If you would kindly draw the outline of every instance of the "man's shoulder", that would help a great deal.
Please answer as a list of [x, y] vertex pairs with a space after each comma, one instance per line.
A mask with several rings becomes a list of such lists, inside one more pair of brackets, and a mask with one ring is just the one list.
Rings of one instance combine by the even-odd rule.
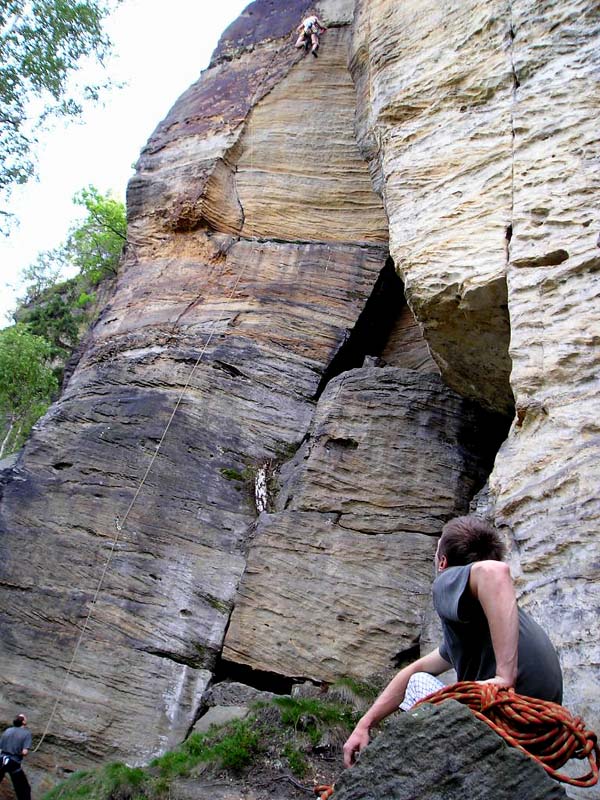
[[437, 574], [434, 580], [434, 586], [444, 587], [453, 585], [457, 583], [463, 583], [466, 578], [467, 581], [473, 564], [468, 564], [464, 565], [447, 567]]

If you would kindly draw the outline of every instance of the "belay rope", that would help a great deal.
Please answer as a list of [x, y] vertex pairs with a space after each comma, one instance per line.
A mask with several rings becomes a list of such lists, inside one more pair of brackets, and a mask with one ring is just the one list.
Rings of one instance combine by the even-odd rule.
[[[414, 705], [413, 709], [422, 704], [438, 705], [448, 700], [455, 700], [469, 707], [473, 714], [490, 727], [509, 744], [527, 755], [542, 766], [552, 779], [585, 789], [598, 783], [600, 760], [600, 751], [596, 734], [586, 728], [584, 721], [571, 713], [559, 704], [517, 694], [513, 689], [474, 681], [456, 683], [445, 687], [427, 696]], [[576, 779], [557, 771], [572, 758], [589, 761], [589, 773]], [[334, 793], [334, 785], [315, 785], [313, 792], [322, 800], [328, 800]]]
[[[36, 753], [43, 743], [49, 731], [59, 705], [64, 696], [67, 683], [73, 670], [79, 650], [104, 582], [105, 577], [113, 556], [121, 534], [125, 527], [128, 517], [134, 506], [153, 466], [160, 452], [162, 445], [192, 379], [202, 360], [207, 349], [213, 338], [216, 328], [225, 316], [225, 310], [221, 309], [218, 318], [214, 320], [210, 332], [192, 369], [183, 388], [178, 395], [175, 405], [160, 439], [123, 517], [116, 516], [115, 521], [115, 531], [106, 561], [75, 645], [74, 651], [54, 702], [46, 725], [39, 741], [31, 753]], [[286, 45], [285, 41], [275, 49], [249, 102], [247, 121], [255, 106], [261, 89], [269, 76], [271, 68], [279, 54]], [[236, 293], [238, 285], [244, 273], [246, 266], [244, 262], [233, 287], [227, 299], [227, 303], [231, 301]], [[249, 148], [250, 156], [250, 168], [253, 169], [253, 148]]]
[[[587, 729], [582, 719], [573, 715], [559, 704], [517, 694], [513, 689], [481, 682], [460, 682], [445, 687], [421, 700], [412, 708], [425, 703], [437, 705], [449, 700], [455, 700], [468, 706], [474, 715], [489, 726], [510, 745], [522, 751], [538, 762], [554, 780], [580, 787], [590, 787], [598, 782], [600, 755], [596, 734]], [[571, 758], [589, 761], [590, 771], [577, 779], [557, 771]]]

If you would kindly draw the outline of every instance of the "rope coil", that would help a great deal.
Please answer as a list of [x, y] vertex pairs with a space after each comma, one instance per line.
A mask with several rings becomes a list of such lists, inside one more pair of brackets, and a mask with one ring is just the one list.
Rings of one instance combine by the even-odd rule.
[[[600, 750], [596, 734], [586, 728], [584, 721], [557, 703], [519, 695], [512, 689], [489, 683], [469, 682], [459, 682], [446, 687], [420, 700], [413, 708], [424, 703], [437, 705], [449, 700], [455, 700], [468, 706], [475, 716], [489, 726], [510, 745], [522, 751], [538, 762], [553, 779], [578, 787], [591, 787], [599, 781]], [[556, 771], [572, 758], [581, 760], [588, 759], [590, 771], [577, 779]]]

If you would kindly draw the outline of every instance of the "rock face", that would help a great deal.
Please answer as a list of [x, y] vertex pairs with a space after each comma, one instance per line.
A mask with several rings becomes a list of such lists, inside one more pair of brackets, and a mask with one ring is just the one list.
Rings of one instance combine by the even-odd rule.
[[485, 724], [476, 719], [466, 707], [451, 701], [436, 707], [424, 706], [393, 718], [376, 740], [362, 753], [359, 761], [336, 782], [335, 797], [339, 800], [453, 800], [490, 800], [513, 800], [520, 797], [529, 800], [556, 800], [566, 797], [565, 790], [548, 777], [543, 768], [526, 755], [510, 747]]
[[[1, 700], [7, 722], [16, 706], [28, 712], [35, 732], [50, 721], [49, 736], [29, 770], [40, 775], [113, 757], [142, 763], [182, 739], [205, 706], [211, 685], [242, 673], [249, 682], [364, 677], [417, 654], [429, 641], [431, 559], [442, 523], [465, 510], [489, 477], [476, 506], [509, 534], [523, 602], [557, 642], [565, 671], [567, 704], [598, 730], [598, 456], [600, 433], [596, 417], [598, 313], [598, 178], [597, 96], [593, 91], [600, 33], [596, 4], [485, 0], [446, 4], [364, 0], [322, 0], [318, 11], [328, 25], [318, 60], [293, 49], [293, 30], [308, 6], [299, 0], [256, 0], [223, 36], [208, 70], [176, 103], [142, 152], [128, 191], [129, 243], [116, 288], [62, 397], [41, 421], [17, 462], [1, 472], [0, 633]], [[261, 514], [253, 498], [260, 476]]]
[[469, 2], [442, 8], [436, 3], [396, 3], [392, 0], [358, 1], [351, 64], [358, 91], [359, 139], [390, 219], [390, 251], [406, 285], [407, 295], [445, 380], [456, 391], [499, 409], [510, 405], [508, 375], [517, 410], [513, 427], [496, 460], [485, 511], [511, 537], [523, 602], [558, 644], [565, 673], [566, 704], [577, 709], [595, 729], [600, 727], [597, 617], [600, 606], [597, 529], [600, 438], [596, 410], [599, 385], [596, 347], [600, 333], [598, 221], [599, 170], [597, 77], [600, 27], [595, 3]]
[[394, 367], [367, 367], [346, 372], [330, 382], [320, 400], [312, 424], [299, 452], [287, 468], [272, 514], [261, 514], [225, 642], [223, 658], [292, 677], [300, 675], [329, 682], [346, 673], [362, 678], [390, 668], [408, 654], [417, 652], [430, 592], [435, 535], [446, 519], [464, 509], [491, 466], [476, 450], [483, 426], [482, 415], [456, 394], [448, 390], [438, 376]]

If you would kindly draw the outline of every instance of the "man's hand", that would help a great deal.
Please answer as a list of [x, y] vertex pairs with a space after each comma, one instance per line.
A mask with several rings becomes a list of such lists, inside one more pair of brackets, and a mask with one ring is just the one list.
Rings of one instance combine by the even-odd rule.
[[477, 683], [488, 684], [492, 684], [507, 688], [514, 688], [514, 683], [512, 683], [507, 679], [501, 676], [497, 675], [492, 678], [484, 680], [477, 681]]
[[359, 723], [343, 747], [344, 759], [344, 766], [348, 768], [352, 766], [361, 750], [369, 744], [370, 739], [368, 727], [363, 726]]

